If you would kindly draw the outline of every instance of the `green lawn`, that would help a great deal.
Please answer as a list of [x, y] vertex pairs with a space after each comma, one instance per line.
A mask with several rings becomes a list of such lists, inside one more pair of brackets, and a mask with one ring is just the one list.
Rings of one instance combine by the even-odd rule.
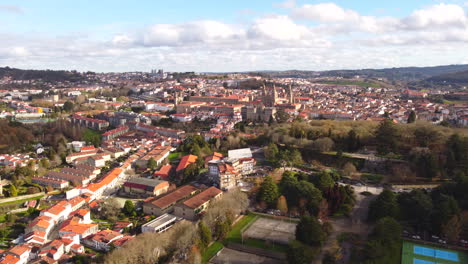
[[245, 216], [236, 223], [226, 237], [222, 243], [226, 244], [230, 242], [233, 243], [243, 244], [247, 246], [265, 249], [278, 252], [286, 252], [288, 246], [284, 245], [281, 245], [268, 243], [262, 240], [249, 238], [245, 238], [242, 241], [242, 237], [241, 233], [251, 224], [261, 216], [251, 213]]
[[181, 156], [181, 152], [172, 152], [174, 153], [170, 153], [168, 157], [168, 160], [171, 162], [176, 160], [180, 158]]
[[229, 232], [224, 241], [225, 243], [229, 242], [238, 243], [242, 243], [242, 239], [241, 232], [243, 228], [244, 228], [258, 218], [259, 217], [255, 215], [250, 213], [250, 214], [244, 216], [235, 224], [230, 232]]
[[0, 206], [14, 204], [18, 204], [23, 203], [27, 201], [40, 199], [45, 196], [42, 194], [40, 195], [29, 198], [18, 200], [17, 201], [3, 202], [0, 200]]
[[224, 248], [224, 245], [222, 243], [215, 241], [209, 246], [202, 256], [202, 263], [206, 263], [213, 257], [222, 249]]
[[361, 180], [374, 184], [380, 183], [383, 180], [384, 176], [380, 174], [362, 173], [361, 178]]

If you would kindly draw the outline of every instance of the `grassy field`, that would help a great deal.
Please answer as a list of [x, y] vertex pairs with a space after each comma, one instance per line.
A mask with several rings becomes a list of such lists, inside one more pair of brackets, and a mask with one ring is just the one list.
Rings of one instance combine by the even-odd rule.
[[224, 248], [224, 245], [221, 243], [216, 241], [210, 245], [204, 253], [202, 257], [202, 263], [206, 263], [213, 257], [222, 249]]
[[168, 160], [171, 162], [176, 160], [180, 158], [181, 156], [181, 152], [172, 152], [174, 153], [170, 153], [168, 157]]
[[18, 200], [17, 201], [3, 202], [0, 200], [0, 206], [15, 204], [18, 204], [23, 203], [27, 201], [40, 199], [45, 196], [42, 194], [40, 194], [40, 195], [29, 198]]
[[[414, 243], [407, 241], [403, 241], [402, 254], [402, 264], [411, 264], [416, 263], [414, 259], [440, 264], [457, 264], [468, 263], [468, 254], [460, 251], [449, 250], [447, 249], [434, 247], [426, 245]], [[451, 253], [454, 253], [458, 255], [458, 261], [454, 261], [422, 255], [416, 254], [414, 252], [414, 246], [419, 246], [432, 249], [447, 251]]]
[[280, 252], [286, 252], [287, 248], [287, 245], [280, 245], [271, 243], [267, 243], [266, 241], [258, 239], [246, 238], [242, 239], [242, 233], [246, 228], [261, 216], [251, 213], [241, 219], [233, 226], [232, 230], [228, 234], [223, 242], [225, 244], [230, 243], [228, 242], [241, 244], [252, 247], [260, 248], [273, 251]]
[[248, 214], [243, 217], [235, 224], [230, 232], [229, 232], [224, 241], [225, 243], [229, 242], [238, 243], [242, 243], [242, 236], [241, 232], [247, 225], [251, 223], [259, 217], [253, 214]]

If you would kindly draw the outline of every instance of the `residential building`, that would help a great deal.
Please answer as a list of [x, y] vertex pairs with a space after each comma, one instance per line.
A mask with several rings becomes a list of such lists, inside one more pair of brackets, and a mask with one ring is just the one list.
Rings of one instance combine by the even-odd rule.
[[223, 192], [219, 189], [215, 187], [211, 187], [197, 194], [183, 202], [174, 206], [174, 210], [173, 215], [189, 220], [196, 220], [199, 216], [199, 214], [205, 211], [211, 201], [220, 197]]
[[161, 180], [144, 178], [142, 177], [134, 177], [126, 181], [123, 186], [126, 193], [137, 195], [150, 196], [158, 196], [163, 194], [167, 192], [169, 188], [169, 182]]
[[160, 216], [166, 213], [172, 213], [174, 205], [179, 202], [190, 197], [200, 191], [195, 187], [191, 185], [185, 185], [159, 198], [153, 197], [146, 199], [143, 204], [143, 212], [146, 214]]

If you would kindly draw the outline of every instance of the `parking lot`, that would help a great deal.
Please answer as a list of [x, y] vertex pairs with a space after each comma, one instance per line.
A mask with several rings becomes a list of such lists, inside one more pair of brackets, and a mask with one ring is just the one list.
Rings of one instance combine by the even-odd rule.
[[261, 217], [256, 220], [244, 233], [245, 238], [246, 237], [268, 241], [273, 242], [279, 244], [288, 244], [289, 240], [294, 239], [295, 235], [295, 231], [297, 223], [293, 223], [284, 221], [277, 220]]
[[270, 258], [265, 257], [239, 251], [227, 248], [223, 248], [209, 263], [216, 264], [227, 264], [225, 263], [234, 264], [279, 264], [283, 262]]

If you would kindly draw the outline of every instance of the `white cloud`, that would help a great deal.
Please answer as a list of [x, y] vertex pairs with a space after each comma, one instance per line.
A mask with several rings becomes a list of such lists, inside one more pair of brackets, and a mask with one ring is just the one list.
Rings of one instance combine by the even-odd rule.
[[359, 14], [352, 10], [342, 8], [334, 3], [320, 3], [314, 5], [308, 4], [304, 5], [293, 10], [292, 15], [294, 18], [311, 20], [321, 22], [338, 22], [355, 21], [359, 19]]
[[21, 14], [23, 13], [23, 9], [21, 7], [14, 5], [0, 5], [0, 11], [3, 11], [11, 13]]
[[305, 26], [299, 25], [295, 23], [289, 18], [285, 16], [279, 16], [275, 17], [270, 17], [258, 19], [251, 27], [248, 32], [249, 37], [257, 39], [258, 38], [263, 38], [275, 40], [286, 40], [284, 41], [293, 40], [299, 40], [303, 39], [309, 34], [309, 30]]
[[211, 20], [189, 21], [177, 24], [158, 24], [123, 31], [103, 41], [89, 38], [87, 34], [79, 34], [61, 37], [38, 33], [34, 34], [0, 34], [3, 46], [0, 50], [0, 64], [26, 68], [37, 68], [120, 71], [133, 70], [147, 70], [159, 65], [169, 70], [188, 71], [240, 71], [270, 69], [304, 69], [317, 70], [321, 69], [387, 67], [432, 64], [443, 64], [460, 63], [467, 60], [468, 48], [468, 28], [466, 14], [460, 6], [444, 4], [433, 5], [411, 12], [404, 18], [363, 15], [354, 10], [343, 8], [333, 3], [309, 4], [301, 7], [291, 6], [292, 1], [286, 1], [281, 4], [291, 12], [290, 16], [273, 14], [234, 24]]
[[294, 0], [286, 0], [283, 2], [279, 3], [275, 3], [274, 6], [279, 8], [290, 9], [294, 8], [296, 5], [296, 1]]
[[467, 27], [467, 18], [463, 8], [457, 5], [451, 4], [437, 4], [423, 9], [414, 11], [410, 16], [402, 20], [405, 26], [411, 29], [418, 29], [432, 27], [437, 26], [435, 27], [441, 26], [445, 27], [449, 26], [454, 27]]

